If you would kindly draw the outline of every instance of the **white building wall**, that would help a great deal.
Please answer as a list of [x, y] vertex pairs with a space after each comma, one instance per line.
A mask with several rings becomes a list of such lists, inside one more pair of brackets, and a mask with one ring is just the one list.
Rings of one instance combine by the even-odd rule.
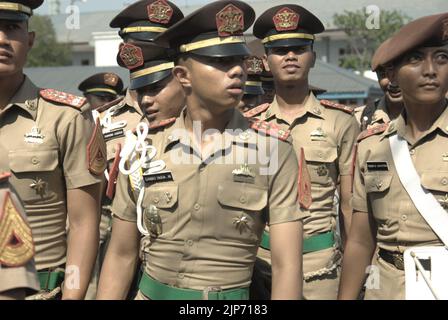
[[95, 66], [99, 67], [118, 66], [116, 58], [118, 51], [119, 45], [122, 40], [117, 34], [116, 32], [96, 32], [92, 34], [93, 40], [93, 44], [92, 44], [95, 49]]

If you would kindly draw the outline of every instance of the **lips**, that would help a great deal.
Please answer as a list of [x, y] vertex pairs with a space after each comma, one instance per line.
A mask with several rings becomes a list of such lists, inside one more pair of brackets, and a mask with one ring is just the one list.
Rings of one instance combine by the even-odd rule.
[[11, 58], [14, 56], [9, 52], [4, 50], [0, 50], [0, 57]]
[[439, 87], [440, 86], [438, 82], [436, 81], [428, 81], [430, 82], [426, 82], [419, 85], [421, 87], [430, 89], [434, 89]]

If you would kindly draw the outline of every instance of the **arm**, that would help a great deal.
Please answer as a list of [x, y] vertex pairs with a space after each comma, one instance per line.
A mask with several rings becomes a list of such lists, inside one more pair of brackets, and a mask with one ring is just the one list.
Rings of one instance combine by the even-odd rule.
[[101, 272], [97, 296], [98, 300], [112, 299], [117, 300], [122, 300], [126, 299], [135, 271], [137, 265], [139, 248], [139, 233], [135, 222], [124, 221], [114, 217], [111, 238]]
[[343, 222], [343, 225], [341, 225], [341, 231], [343, 239], [345, 240], [350, 229], [352, 218], [353, 210], [350, 202], [352, 195], [351, 189], [352, 183], [352, 175], [345, 175], [340, 177], [340, 193], [339, 216]]
[[302, 295], [302, 284], [303, 280], [302, 261], [302, 253], [303, 226], [301, 221], [271, 225], [270, 230], [270, 237], [272, 273], [272, 300], [285, 300], [300, 299]]
[[99, 204], [101, 183], [88, 186], [76, 189], [67, 190], [67, 203], [69, 223], [69, 229], [67, 253], [66, 273], [62, 299], [83, 299], [85, 295], [97, 253], [99, 240]]
[[376, 227], [371, 215], [364, 212], [355, 212], [353, 216], [352, 225], [346, 246], [343, 259], [342, 270], [338, 299], [342, 300], [353, 299], [357, 299], [366, 278], [366, 268], [371, 264], [371, 260], [376, 246]]

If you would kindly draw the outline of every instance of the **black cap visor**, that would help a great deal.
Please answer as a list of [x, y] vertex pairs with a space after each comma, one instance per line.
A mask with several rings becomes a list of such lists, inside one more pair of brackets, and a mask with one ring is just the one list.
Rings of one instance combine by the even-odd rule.
[[270, 42], [268, 42], [264, 44], [265, 48], [287, 47], [296, 47], [305, 46], [313, 44], [314, 41], [309, 39], [289, 38], [291, 39], [283, 39], [277, 40]]
[[129, 89], [132, 90], [136, 90], [141, 88], [147, 86], [154, 84], [165, 79], [171, 75], [172, 73], [171, 74], [172, 69], [167, 69], [169, 70], [165, 70], [157, 72], [147, 75], [143, 76], [130, 80], [130, 84]]
[[265, 93], [262, 87], [260, 86], [252, 86], [246, 85], [244, 88], [244, 94], [251, 95], [264, 95]]
[[29, 16], [26, 14], [22, 12], [5, 10], [0, 10], [0, 20], [19, 21], [25, 21], [29, 19]]
[[241, 56], [245, 57], [246, 56], [250, 56], [251, 54], [246, 44], [247, 43], [236, 43], [232, 44], [225, 44], [206, 47], [190, 51], [188, 52], [203, 56], [214, 57], [222, 57]]

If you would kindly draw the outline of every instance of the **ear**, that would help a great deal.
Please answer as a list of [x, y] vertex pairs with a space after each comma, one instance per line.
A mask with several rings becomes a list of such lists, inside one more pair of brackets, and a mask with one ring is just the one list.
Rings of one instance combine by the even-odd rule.
[[311, 52], [313, 53], [313, 58], [311, 68], [314, 68], [315, 67], [316, 57], [316, 52], [315, 51]]
[[191, 74], [187, 67], [180, 65], [178, 65], [173, 68], [172, 73], [173, 75], [184, 88], [191, 88]]
[[30, 32], [28, 32], [28, 47], [30, 50], [33, 46], [35, 41], [35, 35], [36, 35], [34, 31]]
[[264, 54], [262, 58], [263, 64], [266, 71], [269, 72], [271, 71], [268, 63], [268, 59], [267, 54]]

